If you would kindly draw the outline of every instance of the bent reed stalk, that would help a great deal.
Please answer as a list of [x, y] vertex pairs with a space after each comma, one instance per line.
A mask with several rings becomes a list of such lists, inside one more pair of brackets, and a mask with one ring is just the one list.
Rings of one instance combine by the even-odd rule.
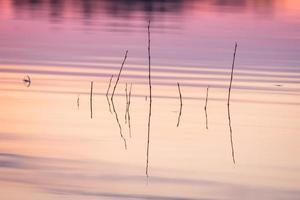
[[127, 49], [121, 66], [121, 67], [115, 84], [113, 90], [111, 97], [111, 101], [114, 114], [115, 112], [115, 117], [118, 125], [119, 127], [119, 129], [120, 135], [124, 142], [124, 146], [127, 151], [127, 143], [125, 137], [123, 135], [122, 131], [122, 127], [119, 121], [118, 115], [115, 108], [114, 101], [114, 96], [117, 85], [119, 81], [122, 70], [124, 66], [124, 64], [126, 60], [128, 52], [128, 51]]
[[228, 95], [227, 103], [228, 113], [228, 117], [230, 132], [231, 151], [232, 155], [232, 159], [234, 164], [236, 163], [235, 158], [235, 154], [233, 140], [232, 128], [231, 124], [230, 107], [231, 87], [232, 89], [233, 74], [234, 70], [235, 62], [237, 47], [237, 43], [235, 43], [235, 47], [234, 50], [232, 66], [231, 71], [230, 86], [229, 84]]
[[111, 114], [112, 113], [111, 106], [108, 95], [109, 95], [109, 91], [111, 86], [112, 78], [113, 80], [113, 75], [111, 75], [111, 76], [108, 87], [106, 94], [106, 98], [109, 106], [109, 110]]

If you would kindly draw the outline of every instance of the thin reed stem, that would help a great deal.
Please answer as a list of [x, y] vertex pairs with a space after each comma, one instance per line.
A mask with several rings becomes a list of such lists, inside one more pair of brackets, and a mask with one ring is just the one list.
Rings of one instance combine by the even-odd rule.
[[124, 143], [125, 150], [127, 150], [127, 143], [125, 137], [123, 135], [122, 131], [122, 127], [119, 121], [118, 115], [116, 111], [113, 99], [111, 99], [112, 107], [113, 111], [115, 115], [116, 120], [119, 128], [119, 132], [122, 139]]
[[127, 57], [128, 51], [127, 49], [121, 66], [121, 67], [115, 84], [113, 90], [111, 97], [111, 101], [114, 114], [115, 112], [115, 117], [119, 127], [120, 135], [124, 142], [125, 149], [127, 149], [127, 143], [125, 137], [123, 136], [122, 129], [121, 125], [119, 121], [118, 115], [115, 108], [113, 99], [117, 85], [119, 81], [122, 70]]
[[93, 116], [93, 101], [92, 103], [93, 99], [93, 81], [91, 81], [91, 85], [90, 96], [90, 112], [91, 116], [90, 116], [92, 120]]
[[206, 119], [206, 129], [208, 129], [208, 120], [207, 109], [208, 97], [209, 89], [209, 85], [207, 88], [206, 96], [205, 107], [204, 107]]
[[113, 76], [112, 74], [109, 82], [109, 84], [106, 94], [106, 98], [109, 106], [109, 110], [111, 114], [112, 113], [111, 108], [111, 106], [108, 95], [109, 95], [109, 91], [111, 86], [112, 78], [113, 80]]
[[111, 101], [113, 99], [117, 85], [119, 81], [121, 73], [123, 69], [123, 67], [127, 58], [128, 51], [127, 49], [121, 66], [117, 79], [115, 83], [111, 97]]
[[228, 107], [230, 103], [231, 92], [233, 77], [234, 68], [235, 64], [235, 60], [237, 47], [237, 43], [235, 43], [235, 47], [233, 57], [233, 59], [231, 73], [230, 83], [228, 91], [228, 96], [227, 103]]
[[180, 88], [180, 84], [178, 82], [177, 84], [179, 93], [180, 103], [180, 109], [178, 117], [177, 126], [178, 127], [180, 123], [181, 116], [182, 112], [182, 104], [183, 106], [182, 101], [182, 97]]
[[131, 82], [129, 93], [128, 100], [127, 116], [128, 120], [129, 132], [130, 139], [131, 137], [131, 123], [130, 119], [131, 121], [130, 112], [131, 98], [132, 84]]
[[151, 120], [152, 102], [152, 93], [151, 76], [151, 59], [150, 42], [150, 21], [149, 19], [148, 28], [148, 71], [149, 89], [149, 100], [150, 98], [149, 104], [149, 108], [148, 123], [148, 127], [147, 144], [146, 169], [146, 175], [148, 178], [149, 174], [149, 154], [150, 138], [150, 134]]
[[234, 164], [236, 163], [235, 158], [235, 154], [233, 140], [232, 126], [231, 123], [230, 107], [230, 106], [226, 107], [228, 108], [228, 118], [230, 131], [230, 135], [231, 149], [232, 159]]
[[125, 116], [125, 125], [127, 123], [128, 109], [128, 95], [127, 86], [127, 82], [125, 88], [126, 103]]
[[235, 158], [235, 154], [233, 140], [232, 128], [231, 124], [230, 107], [231, 87], [232, 89], [233, 74], [234, 70], [235, 62], [237, 47], [237, 43], [235, 43], [235, 46], [234, 50], [232, 66], [231, 73], [230, 83], [228, 91], [227, 107], [228, 109], [228, 117], [230, 132], [230, 139], [231, 145], [232, 159], [234, 164], [236, 163]]

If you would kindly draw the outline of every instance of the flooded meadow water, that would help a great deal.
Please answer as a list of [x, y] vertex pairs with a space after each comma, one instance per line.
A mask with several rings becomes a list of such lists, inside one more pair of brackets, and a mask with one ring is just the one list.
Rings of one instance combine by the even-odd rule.
[[[300, 199], [300, 134], [300, 2], [296, 0], [155, 0], [151, 1], [131, 0], [61, 0], [0, 0], [0, 195], [0, 199], [7, 200], [113, 199], [185, 200], [216, 199]], [[149, 177], [145, 176], [149, 102], [148, 69], [148, 48], [147, 27], [151, 20], [151, 54], [152, 108], [149, 153]], [[228, 119], [227, 98], [235, 42], [238, 43], [230, 102], [230, 123]], [[110, 96], [127, 49], [128, 55], [114, 97], [114, 106], [120, 125], [111, 109]], [[127, 103], [125, 89], [127, 83], [127, 92], [132, 83], [130, 108], [131, 130], [125, 117]], [[182, 107], [179, 127], [177, 127], [180, 104], [177, 82], [182, 95]], [[92, 80], [93, 84], [92, 106], [93, 115], [91, 120], [90, 93]], [[113, 76], [108, 99], [106, 94], [112, 74]], [[23, 81], [30, 77], [30, 86]], [[231, 156], [234, 149], [235, 164]], [[127, 150], [123, 147], [126, 140]]]

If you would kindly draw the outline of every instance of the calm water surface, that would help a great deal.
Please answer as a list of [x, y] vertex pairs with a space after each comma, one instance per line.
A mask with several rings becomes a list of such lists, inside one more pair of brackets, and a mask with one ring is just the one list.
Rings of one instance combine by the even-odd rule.
[[[229, 199], [300, 199], [300, 194], [300, 122], [300, 2], [296, 0], [167, 0], [163, 1], [119, 0], [114, 1], [104, 0], [0, 0], [0, 184], [0, 200], [35, 199], [156, 199], [170, 200]], [[150, 177], [146, 177], [145, 173], [149, 98], [148, 94], [147, 25], [151, 19], [151, 43], [153, 98], [150, 145], [149, 169]], [[124, 145], [115, 116], [110, 111], [105, 94], [112, 74], [114, 84], [126, 50], [128, 55], [117, 89], [114, 103], [128, 148], [124, 150]], [[230, 113], [236, 164], [233, 164], [229, 123], [227, 113], [227, 96], [234, 45], [238, 41], [238, 48], [232, 90]], [[132, 83], [131, 118], [131, 138], [125, 118], [126, 101], [125, 83]], [[178, 98], [177, 81], [181, 86], [183, 105], [180, 127], [176, 127], [180, 103]], [[94, 81], [93, 119], [90, 119], [90, 81]], [[208, 125], [207, 129], [204, 109], [207, 86], [210, 86], [207, 109]], [[29, 88], [22, 81], [27, 74], [33, 80]], [[79, 97], [79, 109], [76, 105]]]

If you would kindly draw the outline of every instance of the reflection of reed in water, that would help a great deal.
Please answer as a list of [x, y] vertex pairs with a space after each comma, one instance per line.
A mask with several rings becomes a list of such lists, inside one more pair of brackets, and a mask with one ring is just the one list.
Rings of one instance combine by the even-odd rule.
[[91, 81], [91, 85], [90, 96], [90, 108], [91, 120], [93, 117], [93, 107], [92, 103], [93, 89], [93, 81]]
[[231, 122], [230, 107], [231, 106], [226, 107], [228, 108], [228, 117], [230, 132], [230, 138], [231, 146], [232, 156], [233, 162], [235, 165], [235, 155], [233, 141], [232, 129]]
[[112, 107], [113, 111], [115, 115], [116, 120], [118, 124], [120, 132], [120, 135], [124, 142], [124, 146], [126, 150], [127, 148], [127, 143], [125, 138], [122, 133], [122, 127], [119, 121], [118, 115], [115, 108], [113, 99], [111, 99]]
[[131, 123], [130, 119], [131, 121], [130, 112], [131, 98], [132, 84], [133, 83], [131, 83], [128, 96], [127, 112], [128, 123], [129, 129], [129, 135], [131, 139]]
[[77, 108], [79, 109], [80, 103], [80, 99], [78, 94], [77, 101], [76, 100], [77, 104]]
[[126, 140], [122, 133], [122, 129], [121, 125], [119, 121], [118, 115], [115, 108], [113, 98], [114, 100], [114, 96], [117, 85], [119, 81], [122, 70], [127, 57], [128, 51], [126, 51], [121, 67], [115, 84], [113, 90], [111, 98], [111, 101], [114, 114], [115, 112], [115, 117], [119, 127], [120, 133], [120, 135], [124, 142], [125, 149], [127, 149], [127, 145]]
[[178, 127], [180, 122], [182, 111], [182, 97], [179, 83], [177, 83], [179, 93], [180, 103], [180, 109], [178, 117], [177, 126]]
[[205, 107], [204, 107], [206, 119], [206, 129], [208, 129], [208, 121], [207, 108], [208, 99], [209, 85], [207, 88], [206, 96]]
[[237, 47], [237, 43], [235, 43], [235, 47], [233, 57], [232, 67], [231, 72], [231, 76], [229, 88], [228, 93], [227, 105], [228, 111], [228, 118], [230, 131], [230, 135], [231, 147], [233, 163], [235, 164], [235, 156], [233, 140], [232, 131], [231, 121], [230, 110], [230, 100], [232, 84], [233, 78], [233, 74], [235, 62], [236, 53]]
[[149, 19], [148, 28], [148, 71], [149, 89], [149, 108], [148, 123], [148, 127], [147, 144], [146, 162], [146, 174], [147, 178], [149, 175], [149, 171], [148, 173], [149, 167], [149, 152], [150, 134], [151, 117], [152, 105], [152, 94], [151, 77], [151, 60], [150, 43], [150, 21]]
[[112, 114], [111, 107], [110, 101], [108, 96], [111, 85], [112, 80], [113, 78], [113, 74], [110, 79], [108, 88], [106, 93], [106, 97], [109, 107], [110, 114], [111, 112]]
[[125, 94], [126, 100], [125, 115], [125, 125], [127, 122], [128, 108], [128, 95], [127, 88], [127, 84], [126, 82], [125, 89]]

